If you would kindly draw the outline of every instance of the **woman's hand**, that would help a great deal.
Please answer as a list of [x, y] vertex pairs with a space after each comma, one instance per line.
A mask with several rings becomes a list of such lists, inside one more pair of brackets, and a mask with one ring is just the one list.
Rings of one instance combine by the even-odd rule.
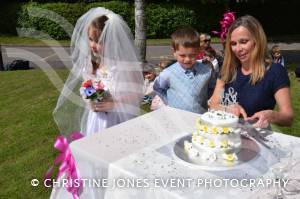
[[251, 121], [255, 120], [259, 120], [257, 122], [252, 125], [255, 128], [267, 128], [271, 122], [272, 121], [273, 111], [271, 110], [263, 110], [265, 111], [261, 111], [256, 113], [252, 116], [246, 119], [246, 121], [253, 120]]
[[239, 117], [241, 114], [244, 119], [248, 118], [247, 117], [247, 114], [243, 107], [242, 106], [238, 104], [233, 104], [235, 105], [230, 105], [226, 110], [226, 111], [231, 113]]
[[107, 112], [114, 108], [115, 103], [112, 98], [108, 98], [110, 99], [105, 99], [100, 102], [92, 101], [90, 103], [91, 109], [95, 112]]

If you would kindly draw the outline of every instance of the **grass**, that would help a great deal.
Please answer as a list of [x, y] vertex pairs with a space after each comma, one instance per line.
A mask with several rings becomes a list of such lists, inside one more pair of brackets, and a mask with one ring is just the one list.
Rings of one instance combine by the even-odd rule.
[[64, 46], [68, 46], [70, 45], [70, 41], [68, 40], [43, 40], [31, 38], [27, 38], [15, 36], [0, 36], [0, 44], [3, 45], [12, 45], [31, 46], [50, 46], [48, 45], [55, 46], [60, 45]]
[[[32, 187], [30, 183], [33, 177], [41, 181], [45, 173], [54, 160], [58, 153], [53, 147], [53, 143], [59, 132], [52, 118], [52, 110], [54, 109], [59, 92], [51, 83], [43, 71], [36, 69], [37, 70], [0, 72], [0, 116], [0, 127], [1, 131], [0, 144], [0, 188], [1, 186], [0, 198], [49, 198], [51, 190], [42, 186]], [[299, 81], [293, 76], [291, 76], [292, 94], [294, 110], [295, 110], [295, 120], [292, 128], [281, 128], [274, 126], [275, 130], [300, 137], [300, 123], [299, 119], [300, 107], [300, 92]], [[63, 80], [67, 77], [68, 70], [55, 70]], [[146, 111], [149, 111], [149, 107], [143, 106]]]
[[[64, 46], [69, 46], [70, 44], [70, 40], [42, 40], [30, 38], [26, 38], [14, 36], [0, 36], [0, 44], [3, 45], [12, 45], [31, 46], [49, 46], [47, 45], [56, 46], [58, 42], [58, 44]], [[169, 39], [148, 39], [147, 41], [147, 45], [169, 45], [171, 44], [171, 40]]]
[[[42, 40], [37, 39], [14, 36], [12, 36], [0, 35], [0, 44], [3, 45], [11, 45], [32, 46], [50, 46], [48, 45], [55, 46], [60, 45], [65, 46], [69, 46], [70, 44], [70, 40]], [[287, 43], [298, 42], [300, 41], [300, 35], [284, 35], [282, 36], [278, 36], [268, 37], [268, 41], [271, 42], [281, 42], [283, 41]], [[167, 38], [165, 39], [147, 39], [147, 45], [170, 45], [171, 43], [171, 39]], [[220, 39], [217, 37], [212, 37], [212, 43], [220, 43]]]
[[[16, 36], [0, 36], [0, 44], [3, 45], [12, 45], [31, 46], [50, 46], [48, 45], [55, 46], [60, 45], [65, 46], [69, 46], [70, 44], [70, 40], [42, 40], [37, 39], [20, 37]], [[171, 45], [171, 39], [147, 39], [147, 45]], [[220, 40], [217, 38], [213, 38], [213, 42], [217, 42]]]
[[[299, 102], [300, 96], [300, 79], [297, 79], [294, 72], [296, 65], [292, 64], [287, 67], [289, 67], [289, 71], [291, 83], [291, 88], [292, 104], [294, 111], [294, 122], [292, 126], [290, 127], [280, 127], [273, 125], [272, 127], [274, 131], [278, 131], [287, 134], [300, 137], [300, 113], [300, 100]], [[278, 109], [277, 106], [276, 109]]]
[[[40, 70], [30, 70], [26, 71], [1, 72], [0, 75], [0, 108], [0, 127], [1, 131], [0, 146], [0, 174], [1, 172], [0, 185], [1, 189], [0, 198], [49, 198], [50, 190], [40, 186], [36, 187], [32, 187], [30, 183], [32, 178], [36, 178], [41, 181], [46, 171], [52, 163], [57, 153], [53, 148], [53, 144], [55, 139], [58, 134], [58, 130], [52, 118], [52, 110], [54, 109], [59, 92], [54, 87], [47, 78], [45, 74]], [[67, 71], [63, 70], [57, 72], [64, 78], [67, 76]]]

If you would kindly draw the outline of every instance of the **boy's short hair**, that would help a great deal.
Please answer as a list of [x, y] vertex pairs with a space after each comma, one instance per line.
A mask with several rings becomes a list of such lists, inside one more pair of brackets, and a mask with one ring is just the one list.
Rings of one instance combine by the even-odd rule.
[[174, 50], [178, 50], [180, 45], [186, 48], [198, 48], [200, 47], [200, 43], [199, 34], [195, 29], [188, 27], [184, 28], [181, 28], [175, 31], [171, 36], [172, 42], [172, 46]]

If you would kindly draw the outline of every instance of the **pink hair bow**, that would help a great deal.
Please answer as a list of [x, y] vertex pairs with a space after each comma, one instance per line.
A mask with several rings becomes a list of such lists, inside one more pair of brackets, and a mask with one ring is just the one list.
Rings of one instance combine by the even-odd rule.
[[221, 29], [220, 33], [219, 31], [212, 31], [212, 33], [220, 36], [222, 44], [223, 42], [224, 44], [227, 34], [228, 30], [233, 21], [236, 19], [235, 14], [235, 12], [232, 12], [228, 11], [223, 14], [224, 17], [222, 21], [220, 21]]

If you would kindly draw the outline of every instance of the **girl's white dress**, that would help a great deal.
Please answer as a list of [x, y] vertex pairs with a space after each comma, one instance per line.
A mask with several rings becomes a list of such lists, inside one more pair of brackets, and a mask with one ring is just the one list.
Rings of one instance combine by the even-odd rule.
[[[118, 114], [112, 111], [106, 112], [94, 112], [91, 108], [88, 112], [86, 130], [82, 130], [85, 135], [89, 136], [93, 134], [101, 132], [102, 129], [108, 128], [115, 125], [120, 123], [120, 118], [119, 120]], [[108, 72], [104, 72], [99, 69], [97, 69], [95, 77], [97, 80], [101, 80], [109, 89], [110, 91], [112, 80], [112, 74]]]

